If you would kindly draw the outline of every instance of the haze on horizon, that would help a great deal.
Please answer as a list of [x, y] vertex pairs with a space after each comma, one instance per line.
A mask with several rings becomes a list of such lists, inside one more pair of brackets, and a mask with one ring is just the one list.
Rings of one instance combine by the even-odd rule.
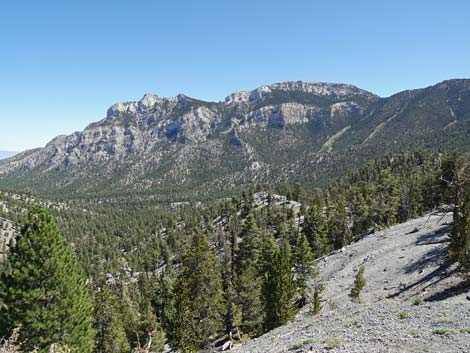
[[4, 55], [0, 56], [0, 97], [0, 150], [19, 151], [44, 145], [56, 135], [72, 133], [105, 116], [107, 107], [116, 102], [140, 99], [146, 91], [168, 97], [181, 93], [203, 100], [219, 101], [234, 91], [253, 89], [261, 85], [290, 80], [316, 81], [349, 83], [383, 96], [388, 96], [401, 90], [424, 87], [446, 79], [470, 77], [470, 54], [468, 16], [470, 5], [467, 1], [397, 1], [385, 4], [370, 0], [351, 3], [345, 0], [326, 4], [303, 0], [291, 2], [288, 7], [284, 1], [239, 1], [235, 3], [210, 0], [196, 3], [189, 0], [163, 4], [148, 0], [135, 3], [121, 0], [83, 1], [75, 3], [48, 0], [41, 2], [29, 1], [3, 3], [0, 15], [0, 43]]

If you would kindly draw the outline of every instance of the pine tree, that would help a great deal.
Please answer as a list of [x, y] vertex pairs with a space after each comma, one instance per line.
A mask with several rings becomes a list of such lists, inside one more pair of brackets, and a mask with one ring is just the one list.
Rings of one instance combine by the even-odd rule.
[[31, 350], [36, 347], [42, 352], [46, 352], [52, 344], [59, 343], [82, 353], [89, 353], [93, 351], [95, 333], [93, 326], [93, 310], [92, 301], [86, 283], [85, 276], [69, 246], [59, 233], [58, 228], [47, 211], [39, 206], [33, 206], [29, 212], [27, 222], [22, 229], [16, 244], [12, 249], [7, 259], [6, 269], [0, 276], [0, 295], [7, 308], [0, 312], [0, 336], [7, 336], [16, 327], [21, 327], [19, 334], [25, 350]]
[[96, 290], [94, 301], [95, 315], [96, 321], [95, 326], [97, 335], [96, 336], [96, 345], [95, 352], [100, 353], [129, 353], [130, 347], [119, 310], [118, 298], [111, 291], [104, 282], [101, 287]]
[[266, 237], [264, 247], [264, 255], [270, 257], [264, 259], [265, 272], [262, 293], [265, 313], [264, 322], [264, 329], [267, 331], [282, 325], [293, 319], [296, 313], [294, 302], [296, 295], [296, 288], [292, 273], [289, 245], [285, 241], [280, 248], [271, 237]]
[[309, 209], [308, 209], [304, 219], [303, 232], [311, 245], [313, 253], [315, 258], [323, 256], [325, 254], [329, 253], [332, 249], [331, 245], [327, 236], [328, 235], [327, 220], [324, 212], [321, 206], [317, 203], [313, 203]]
[[345, 194], [345, 190], [337, 190], [337, 195], [335, 201], [327, 207], [327, 227], [329, 242], [337, 249], [341, 248], [352, 241], [352, 231], [350, 227], [351, 219], [350, 215], [346, 206]]
[[466, 274], [470, 274], [470, 189], [465, 189], [459, 197], [459, 202], [454, 209], [454, 221], [451, 234], [451, 242], [449, 246], [449, 251], [452, 259], [459, 262], [461, 270]]
[[353, 224], [352, 231], [355, 239], [357, 239], [371, 228], [373, 224], [370, 215], [369, 206], [367, 203], [366, 199], [361, 191], [357, 191], [354, 198], [353, 217]]
[[451, 240], [449, 246], [449, 255], [452, 260], [460, 263], [461, 267], [464, 272], [470, 272], [470, 261], [469, 257], [470, 253], [470, 161], [462, 157], [455, 155], [451, 155], [447, 161], [443, 165], [442, 177], [443, 187], [443, 192], [447, 201], [454, 203], [453, 216], [453, 224], [451, 236]]
[[298, 239], [296, 247], [294, 253], [294, 267], [296, 275], [296, 282], [300, 297], [299, 305], [304, 306], [307, 302], [307, 291], [308, 287], [307, 283], [309, 279], [317, 276], [318, 274], [314, 267], [314, 258], [309, 244], [305, 235], [301, 234]]
[[314, 296], [312, 306], [312, 311], [314, 315], [318, 315], [321, 311], [322, 307], [322, 303], [321, 293], [322, 293], [324, 289], [323, 285], [319, 284], [316, 284], [314, 288]]
[[224, 298], [225, 308], [225, 330], [230, 336], [235, 330], [237, 338], [240, 338], [239, 328], [242, 323], [242, 309], [237, 299], [237, 294], [235, 289], [236, 279], [235, 263], [236, 243], [236, 235], [231, 232], [229, 241], [225, 241], [222, 271], [223, 279]]
[[387, 168], [381, 171], [379, 183], [377, 190], [378, 200], [378, 208], [381, 218], [380, 220], [382, 225], [389, 226], [396, 223], [399, 204], [399, 191], [398, 178], [392, 174], [391, 168]]
[[242, 239], [237, 252], [236, 267], [236, 287], [238, 303], [241, 307], [242, 315], [242, 324], [241, 326], [242, 332], [251, 336], [256, 336], [261, 333], [262, 317], [261, 288], [260, 265], [259, 259], [260, 255], [260, 241], [261, 235], [256, 222], [251, 212], [247, 218], [240, 234]]
[[209, 342], [209, 338], [223, 328], [223, 303], [222, 282], [220, 268], [216, 257], [210, 252], [209, 245], [205, 236], [197, 233], [193, 238], [191, 247], [186, 249], [182, 257], [181, 266], [175, 288], [176, 304], [176, 317], [169, 327], [172, 344], [183, 352], [188, 352], [200, 350]]
[[158, 283], [156, 291], [155, 299], [155, 303], [156, 311], [158, 316], [161, 320], [164, 328], [171, 324], [170, 323], [174, 321], [176, 315], [175, 300], [175, 293], [174, 288], [176, 280], [176, 274], [172, 264], [168, 263], [158, 279]]
[[365, 268], [362, 265], [356, 274], [354, 283], [350, 293], [350, 297], [356, 302], [360, 303], [362, 301], [361, 298], [361, 293], [366, 284], [366, 281], [364, 277]]

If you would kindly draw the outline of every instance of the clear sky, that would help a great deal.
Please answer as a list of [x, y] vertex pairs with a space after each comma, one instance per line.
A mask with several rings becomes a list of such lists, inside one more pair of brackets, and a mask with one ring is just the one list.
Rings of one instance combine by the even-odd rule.
[[233, 91], [256, 88], [261, 85], [287, 80], [322, 81], [351, 83], [385, 97], [404, 89], [423, 87], [450, 78], [470, 78], [470, 1], [400, 0], [386, 1], [336, 0], [179, 0], [55, 0], [12, 0], [0, 2], [0, 150], [20, 150], [41, 146], [58, 134], [68, 134], [104, 117], [108, 107], [114, 102], [140, 99], [146, 91], [169, 97], [182, 93], [201, 99], [219, 101]]

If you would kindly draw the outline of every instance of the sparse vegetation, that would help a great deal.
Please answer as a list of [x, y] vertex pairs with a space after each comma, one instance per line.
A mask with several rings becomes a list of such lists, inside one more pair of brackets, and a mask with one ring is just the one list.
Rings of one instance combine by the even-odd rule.
[[336, 338], [327, 338], [329, 339], [325, 339], [324, 343], [326, 348], [329, 350], [336, 349], [341, 347], [341, 343], [340, 339]]
[[432, 331], [433, 334], [440, 335], [447, 335], [445, 336], [451, 335], [457, 333], [457, 331], [453, 329], [447, 328], [437, 328]]
[[400, 311], [399, 314], [400, 319], [405, 319], [410, 317], [410, 316], [409, 312], [405, 311]]
[[441, 317], [443, 318], [438, 318], [432, 321], [435, 323], [438, 324], [447, 324], [456, 322], [456, 319], [451, 317]]
[[362, 315], [356, 315], [356, 316], [345, 318], [343, 321], [346, 326], [351, 326], [355, 325], [363, 320], [363, 319]]
[[307, 339], [295, 344], [288, 349], [291, 350], [296, 350], [301, 349], [308, 345], [317, 344], [322, 341], [321, 340], [315, 339]]
[[417, 306], [422, 305], [426, 302], [425, 301], [423, 297], [420, 296], [418, 297], [414, 300], [413, 304]]

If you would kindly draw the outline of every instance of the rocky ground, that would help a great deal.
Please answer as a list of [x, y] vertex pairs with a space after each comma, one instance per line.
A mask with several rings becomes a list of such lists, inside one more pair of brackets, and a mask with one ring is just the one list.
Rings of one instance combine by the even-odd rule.
[[[448, 262], [447, 253], [449, 225], [452, 219], [451, 214], [435, 213], [370, 235], [360, 241], [321, 259], [318, 266], [325, 289], [322, 296], [325, 300], [321, 315], [313, 316], [306, 307], [298, 316], [295, 321], [244, 344], [236, 346], [233, 350], [237, 352], [267, 353], [284, 352], [430, 352], [470, 352], [470, 293], [464, 285], [454, 266]], [[354, 273], [364, 265], [367, 284], [363, 291], [363, 304], [352, 303], [348, 295], [354, 279]]]

